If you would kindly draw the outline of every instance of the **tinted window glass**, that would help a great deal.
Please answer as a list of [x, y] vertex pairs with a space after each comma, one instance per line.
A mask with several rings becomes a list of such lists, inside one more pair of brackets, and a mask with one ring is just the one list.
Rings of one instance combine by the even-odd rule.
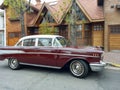
[[27, 39], [23, 41], [23, 46], [35, 46], [35, 40], [37, 39], [34, 38], [30, 38], [32, 39]]
[[38, 46], [52, 46], [52, 38], [39, 38], [38, 41]]
[[16, 45], [18, 46], [22, 46], [22, 41], [21, 41]]
[[54, 46], [60, 47], [60, 43], [58, 43], [56, 39], [55, 39], [53, 43], [53, 47]]

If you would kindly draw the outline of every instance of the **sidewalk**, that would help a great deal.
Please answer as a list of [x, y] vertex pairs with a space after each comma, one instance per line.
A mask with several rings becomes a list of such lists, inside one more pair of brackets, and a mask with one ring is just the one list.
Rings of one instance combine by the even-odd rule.
[[105, 51], [104, 56], [104, 62], [105, 62], [110, 65], [112, 66], [119, 67], [120, 69], [120, 51], [111, 51], [113, 52], [108, 52], [106, 53]]

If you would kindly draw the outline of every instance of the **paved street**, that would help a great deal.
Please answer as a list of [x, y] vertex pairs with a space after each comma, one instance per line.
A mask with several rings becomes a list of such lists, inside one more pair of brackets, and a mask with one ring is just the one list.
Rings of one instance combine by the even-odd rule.
[[114, 70], [106, 69], [102, 72], [98, 73], [91, 73], [87, 78], [83, 79], [79, 79], [72, 76], [65, 70], [60, 70], [50, 69], [34, 67], [26, 66], [20, 70], [15, 71], [8, 68], [7, 63], [6, 61], [2, 61], [4, 62], [0, 62], [0, 90], [120, 90], [119, 83], [120, 85], [120, 70]]

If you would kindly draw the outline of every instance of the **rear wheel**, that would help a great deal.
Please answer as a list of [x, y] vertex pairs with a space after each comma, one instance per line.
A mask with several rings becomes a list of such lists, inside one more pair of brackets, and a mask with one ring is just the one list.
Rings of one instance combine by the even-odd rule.
[[17, 59], [15, 58], [9, 58], [8, 61], [8, 65], [11, 69], [16, 70], [20, 68], [20, 65]]
[[89, 68], [87, 63], [81, 60], [75, 60], [71, 62], [69, 67], [70, 69], [71, 74], [76, 77], [81, 78], [83, 78], [87, 76], [89, 72]]

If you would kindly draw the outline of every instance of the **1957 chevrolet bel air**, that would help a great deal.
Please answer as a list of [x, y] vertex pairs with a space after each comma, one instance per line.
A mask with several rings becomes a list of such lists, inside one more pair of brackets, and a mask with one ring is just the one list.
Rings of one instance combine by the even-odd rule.
[[15, 70], [20, 68], [21, 65], [30, 65], [44, 67], [60, 69], [66, 66], [68, 66], [69, 69], [72, 75], [76, 77], [83, 78], [87, 76], [90, 70], [95, 71], [100, 71], [104, 69], [105, 64], [102, 59], [103, 59], [103, 51], [93, 47], [85, 47], [77, 48], [69, 47], [65, 46], [67, 45], [65, 38], [61, 36], [57, 35], [34, 35], [30, 36], [27, 36], [20, 39], [15, 46], [12, 46], [0, 47], [0, 61], [8, 59], [8, 65], [11, 69]]

